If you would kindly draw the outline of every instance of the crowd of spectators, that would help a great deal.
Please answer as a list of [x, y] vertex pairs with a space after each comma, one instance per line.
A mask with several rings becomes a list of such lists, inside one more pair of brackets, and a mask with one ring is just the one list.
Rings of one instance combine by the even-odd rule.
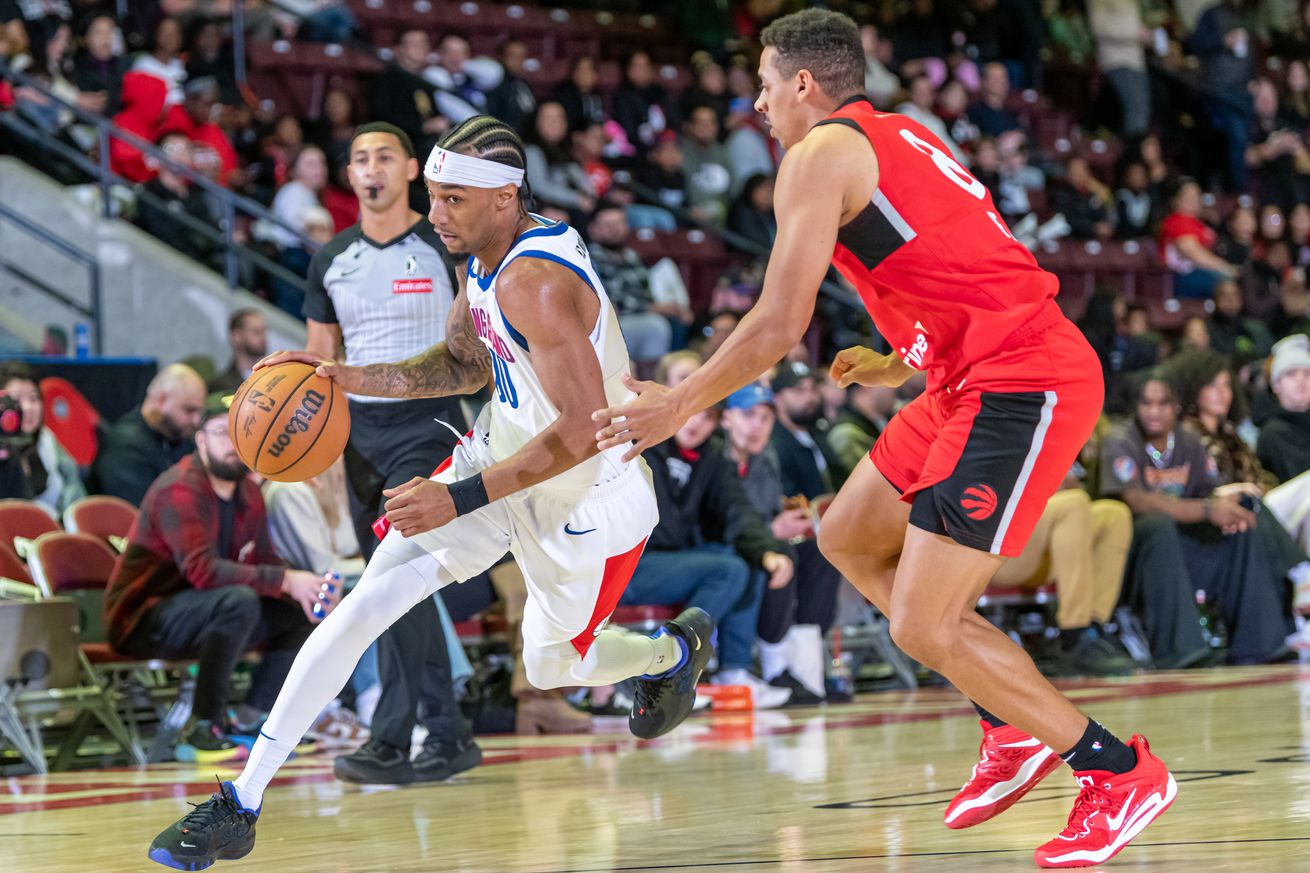
[[[1149, 245], [1170, 275], [1166, 296], [1198, 305], [1180, 329], [1161, 329], [1145, 302], [1103, 289], [1092, 296], [1079, 323], [1101, 358], [1107, 381], [1106, 419], [1048, 508], [1026, 552], [1003, 567], [995, 584], [1029, 590], [1054, 580], [1059, 601], [1047, 665], [1060, 672], [1110, 674], [1137, 668], [1276, 661], [1310, 642], [1297, 617], [1310, 607], [1310, 291], [1310, 147], [1310, 4], [1067, 2], [912, 0], [857, 8], [866, 56], [866, 87], [875, 105], [924, 123], [987, 188], [1017, 237], [1042, 255], [1063, 237], [1088, 245]], [[361, 120], [389, 121], [408, 133], [421, 152], [468, 115], [488, 111], [516, 125], [527, 143], [528, 177], [540, 213], [572, 223], [589, 238], [591, 257], [614, 302], [638, 372], [676, 385], [732, 332], [774, 235], [773, 178], [782, 155], [752, 107], [757, 92], [748, 39], [786, 4], [754, 3], [731, 19], [729, 43], [689, 55], [681, 94], [643, 50], [624, 55], [618, 87], [603, 88], [596, 58], [575, 57], [561, 82], [541, 87], [524, 42], [508, 38], [493, 58], [475, 57], [463, 35], [403, 29], [388, 46], [368, 46], [342, 6], [324, 3], [313, 20], [287, 19], [254, 3], [253, 37], [341, 38], [381, 52], [387, 68], [363, 88], [331, 83], [308, 119], [249, 105], [229, 75], [230, 25], [183, 0], [120, 23], [91, 3], [20, 3], [17, 16], [0, 0], [0, 54], [29, 56], [27, 71], [80, 105], [106, 114], [211, 180], [267, 203], [280, 223], [255, 224], [247, 238], [299, 273], [316, 243], [354, 222], [358, 207], [342, 177], [352, 130]], [[830, 324], [762, 380], [694, 418], [670, 441], [649, 451], [662, 517], [628, 593], [628, 602], [702, 604], [720, 624], [720, 681], [751, 685], [760, 705], [830, 700], [823, 637], [835, 620], [841, 577], [817, 550], [815, 532], [824, 503], [866, 455], [891, 416], [923, 387], [839, 389], [824, 376], [836, 333]], [[86, 484], [141, 505], [152, 483], [193, 465], [207, 389], [195, 371], [177, 364], [162, 371], [138, 409], [108, 428]], [[179, 211], [213, 224], [215, 204], [172, 170], [122, 143], [111, 156], [115, 170], [155, 195], [136, 211], [140, 225], [201, 263], [218, 256], [211, 241], [175, 220]], [[633, 235], [682, 229], [728, 231], [744, 257], [714, 299], [742, 304], [696, 312], [679, 264], [638, 254]], [[24, 410], [24, 438], [2, 449], [8, 493], [52, 503], [79, 484]], [[241, 312], [229, 326], [234, 361], [208, 388], [231, 391], [265, 350], [262, 316]], [[77, 143], [77, 127], [21, 88], [0, 98]], [[1079, 106], [1058, 109], [1055, 77], [1073, 71], [1101, 87]], [[352, 551], [333, 534], [309, 552], [280, 558], [311, 571]], [[1077, 110], [1078, 129], [1053, 143], [1042, 138], [1036, 113]], [[331, 503], [311, 500], [331, 479], [298, 496], [300, 510], [331, 521]], [[300, 316], [296, 294], [270, 286], [269, 299]], [[23, 398], [30, 382], [19, 374], [2, 389]]]

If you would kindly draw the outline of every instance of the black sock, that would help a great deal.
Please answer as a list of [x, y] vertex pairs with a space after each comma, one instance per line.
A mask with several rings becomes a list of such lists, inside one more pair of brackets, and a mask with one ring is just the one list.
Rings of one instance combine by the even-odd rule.
[[1006, 725], [1007, 723], [983, 708], [975, 702], [971, 701], [980, 718], [991, 727], [994, 728]]
[[1136, 753], [1097, 722], [1089, 719], [1087, 727], [1082, 737], [1074, 747], [1060, 756], [1075, 771], [1101, 770], [1116, 774], [1126, 773], [1137, 766]]

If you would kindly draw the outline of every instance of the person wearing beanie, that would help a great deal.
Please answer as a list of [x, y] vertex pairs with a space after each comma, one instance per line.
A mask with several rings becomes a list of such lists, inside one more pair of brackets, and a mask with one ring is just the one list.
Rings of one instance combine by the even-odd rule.
[[1257, 445], [1257, 457], [1262, 466], [1284, 482], [1310, 470], [1310, 338], [1303, 335], [1294, 335], [1275, 344], [1270, 373], [1270, 385], [1278, 402], [1274, 415], [1262, 428]]

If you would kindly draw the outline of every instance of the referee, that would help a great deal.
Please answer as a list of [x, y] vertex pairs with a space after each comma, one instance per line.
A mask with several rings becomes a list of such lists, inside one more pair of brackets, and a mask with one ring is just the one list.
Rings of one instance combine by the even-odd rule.
[[[402, 360], [442, 341], [459, 280], [453, 259], [424, 217], [409, 208], [408, 189], [420, 170], [409, 137], [394, 125], [378, 122], [357, 127], [349, 150], [349, 179], [361, 206], [361, 221], [337, 235], [314, 256], [310, 266], [304, 306], [308, 327], [308, 349], [331, 361], [344, 345], [344, 361], [353, 366]], [[455, 701], [447, 643], [433, 599], [426, 597], [377, 640], [381, 695], [371, 726], [372, 739], [356, 753], [335, 760], [337, 777], [350, 782], [389, 784], [442, 780], [479, 764], [482, 755]], [[365, 558], [371, 557], [377, 541], [370, 525], [383, 513], [383, 490], [431, 473], [434, 466], [451, 453], [467, 422], [457, 398], [395, 400], [350, 396], [351, 432], [345, 458], [352, 517]], [[429, 736], [419, 754], [410, 762], [411, 734], [419, 711]]]

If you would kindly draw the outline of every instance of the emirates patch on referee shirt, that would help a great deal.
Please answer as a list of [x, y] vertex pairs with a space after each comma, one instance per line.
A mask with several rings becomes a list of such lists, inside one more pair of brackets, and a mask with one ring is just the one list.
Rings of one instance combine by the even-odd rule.
[[432, 293], [433, 289], [433, 282], [431, 278], [395, 279], [392, 284], [392, 294]]

